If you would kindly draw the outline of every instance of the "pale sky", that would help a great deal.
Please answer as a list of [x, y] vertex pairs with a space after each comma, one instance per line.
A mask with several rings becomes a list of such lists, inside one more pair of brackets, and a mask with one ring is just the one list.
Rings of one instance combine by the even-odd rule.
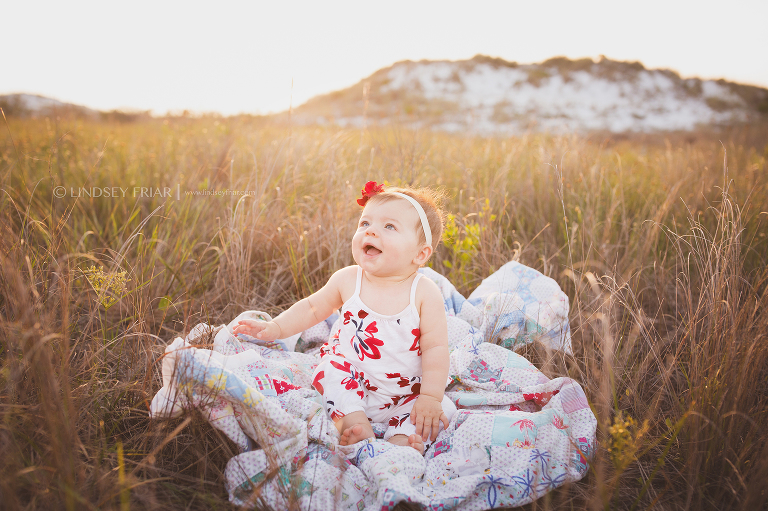
[[294, 107], [313, 96], [351, 86], [375, 71], [401, 60], [463, 60], [479, 53], [527, 64], [562, 55], [573, 58], [606, 56], [615, 60], [640, 60], [647, 68], [672, 68], [684, 77], [719, 78], [768, 87], [768, 0], [694, 1], [480, 1], [328, 1], [324, 2], [238, 1], [53, 1], [23, 0], [4, 2], [0, 28], [0, 94], [19, 92], [34, 93], [103, 110], [118, 108], [149, 109], [158, 115], [169, 111], [270, 113], [287, 109], [292, 99]]

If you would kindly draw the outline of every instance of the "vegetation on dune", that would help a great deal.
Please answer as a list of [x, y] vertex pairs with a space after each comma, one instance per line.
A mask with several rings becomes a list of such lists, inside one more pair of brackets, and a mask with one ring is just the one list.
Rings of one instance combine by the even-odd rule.
[[[359, 212], [354, 200], [365, 180], [439, 186], [448, 192], [449, 229], [432, 265], [468, 294], [482, 278], [513, 258], [556, 279], [569, 296], [575, 356], [565, 358], [534, 343], [522, 351], [550, 376], [569, 375], [582, 383], [598, 418], [598, 448], [587, 478], [548, 494], [528, 508], [697, 509], [760, 509], [768, 503], [764, 481], [768, 480], [768, 228], [768, 132], [765, 127], [734, 129], [728, 133], [634, 137], [566, 137], [472, 138], [395, 129], [355, 130], [276, 127], [259, 118], [145, 119], [130, 123], [48, 118], [10, 119], [0, 142], [0, 494], [4, 509], [186, 508], [229, 509], [221, 471], [236, 447], [194, 411], [174, 420], [151, 421], [147, 405], [161, 384], [158, 362], [167, 343], [199, 322], [222, 323], [246, 308], [276, 312], [320, 287], [335, 270], [352, 262], [348, 243]], [[208, 190], [250, 190], [249, 195], [189, 195]]]
[[[357, 126], [366, 123], [413, 123], [411, 127], [437, 126], [447, 130], [457, 129], [444, 126], [458, 125], [475, 132], [481, 120], [502, 124], [516, 121], [515, 117], [532, 114], [531, 119], [540, 121], [552, 113], [551, 87], [572, 98], [571, 103], [583, 105], [584, 97], [575, 93], [572, 82], [583, 83], [589, 79], [622, 84], [615, 93], [623, 98], [632, 91], [652, 101], [667, 98], [661, 103], [634, 103], [636, 120], [667, 112], [687, 111], [694, 102], [714, 113], [732, 113], [732, 117], [713, 116], [697, 118], [701, 126], [716, 124], [721, 127], [735, 122], [765, 123], [768, 113], [768, 92], [766, 88], [721, 80], [710, 81], [695, 77], [683, 78], [673, 69], [648, 69], [640, 62], [611, 60], [602, 54], [597, 60], [586, 58], [572, 60], [561, 55], [538, 63], [521, 64], [479, 54], [467, 60], [453, 61], [406, 60], [378, 70], [350, 87], [314, 97], [291, 111], [274, 115], [275, 121], [303, 124], [328, 123], [352, 123]], [[494, 80], [511, 80], [506, 86], [515, 88], [529, 85], [551, 91], [540, 96], [525, 94], [529, 104], [517, 104], [517, 110], [505, 115], [504, 110], [511, 109], [510, 96], [499, 96], [501, 90], [492, 93]], [[572, 122], [571, 129], [586, 132], [596, 125], [567, 102], [557, 115]], [[628, 108], [626, 103], [605, 99], [609, 103], [599, 102], [587, 107], [600, 111], [610, 108], [618, 115]], [[634, 123], [631, 127], [614, 127], [608, 129], [644, 131], [659, 130], [659, 124]], [[519, 78], [512, 78], [507, 74], [490, 73], [496, 78], [488, 78], [490, 70], [517, 69]], [[477, 88], [478, 80], [485, 81], [489, 89]], [[489, 118], [484, 115], [485, 108], [495, 111]], [[529, 123], [521, 123], [516, 129], [525, 130]], [[450, 68], [450, 76], [443, 76], [446, 67]], [[665, 96], [667, 87], [675, 93]], [[606, 91], [604, 82], [598, 89]], [[479, 133], [490, 134], [490, 130]]]

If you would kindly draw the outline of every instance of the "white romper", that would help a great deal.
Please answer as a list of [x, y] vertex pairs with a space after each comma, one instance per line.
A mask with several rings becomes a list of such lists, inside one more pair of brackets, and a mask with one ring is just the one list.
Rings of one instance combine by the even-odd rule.
[[[420, 391], [422, 368], [420, 345], [420, 319], [415, 303], [416, 287], [422, 275], [418, 272], [410, 289], [410, 303], [403, 311], [394, 315], [379, 314], [363, 303], [359, 296], [362, 282], [363, 269], [358, 266], [355, 293], [341, 307], [342, 326], [321, 349], [321, 360], [313, 375], [313, 385], [324, 397], [329, 415], [334, 421], [354, 411], [364, 411], [370, 421], [389, 424], [384, 441], [396, 434], [415, 434], [415, 426], [410, 423], [410, 413]], [[442, 409], [450, 419], [456, 409], [451, 400], [444, 395]]]

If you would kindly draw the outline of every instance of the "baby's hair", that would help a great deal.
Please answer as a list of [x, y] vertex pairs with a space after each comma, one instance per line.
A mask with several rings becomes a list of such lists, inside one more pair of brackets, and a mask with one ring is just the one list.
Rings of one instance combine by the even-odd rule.
[[[445, 195], [443, 192], [433, 189], [424, 187], [419, 188], [386, 187], [383, 192], [377, 194], [371, 197], [369, 203], [384, 203], [393, 200], [406, 200], [401, 197], [396, 196], [393, 192], [397, 192], [409, 196], [418, 202], [423, 208], [430, 226], [432, 237], [432, 247], [434, 252], [440, 242], [442, 236], [444, 220], [444, 213], [441, 208], [441, 205]], [[420, 220], [417, 220], [416, 228], [419, 235], [419, 239], [420, 243], [426, 243], [426, 237], [422, 226]]]

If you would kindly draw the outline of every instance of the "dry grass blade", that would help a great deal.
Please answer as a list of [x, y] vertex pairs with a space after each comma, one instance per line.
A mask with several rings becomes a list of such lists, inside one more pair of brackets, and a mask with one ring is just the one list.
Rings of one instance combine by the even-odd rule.
[[[768, 504], [768, 439], [768, 242], [765, 225], [768, 214], [768, 128], [764, 125], [734, 127], [713, 133], [616, 136], [600, 135], [556, 137], [538, 134], [496, 139], [410, 131], [396, 127], [365, 130], [271, 125], [249, 117], [145, 119], [125, 124], [72, 119], [4, 118], [9, 136], [0, 140], [0, 453], [0, 497], [4, 509], [230, 509], [222, 469], [238, 448], [195, 410], [179, 419], [151, 421], [147, 405], [162, 383], [158, 363], [167, 342], [201, 322], [217, 325], [250, 308], [275, 313], [323, 285], [335, 270], [352, 263], [349, 242], [359, 211], [354, 202], [361, 184], [369, 180], [441, 186], [449, 196], [446, 209], [454, 215], [450, 241], [439, 247], [431, 265], [467, 295], [480, 280], [513, 258], [557, 280], [569, 296], [574, 357], [563, 357], [534, 342], [522, 351], [550, 376], [569, 376], [581, 381], [599, 418], [599, 444], [590, 473], [583, 481], [549, 492], [527, 509], [763, 509]], [[253, 190], [249, 197], [192, 194], [216, 189]], [[126, 190], [113, 198], [87, 196], [93, 188]], [[173, 187], [173, 197], [147, 195], [142, 189]], [[87, 268], [101, 270], [100, 279], [88, 281]], [[267, 509], [255, 491], [254, 506]], [[123, 292], [114, 277], [125, 276]]]

